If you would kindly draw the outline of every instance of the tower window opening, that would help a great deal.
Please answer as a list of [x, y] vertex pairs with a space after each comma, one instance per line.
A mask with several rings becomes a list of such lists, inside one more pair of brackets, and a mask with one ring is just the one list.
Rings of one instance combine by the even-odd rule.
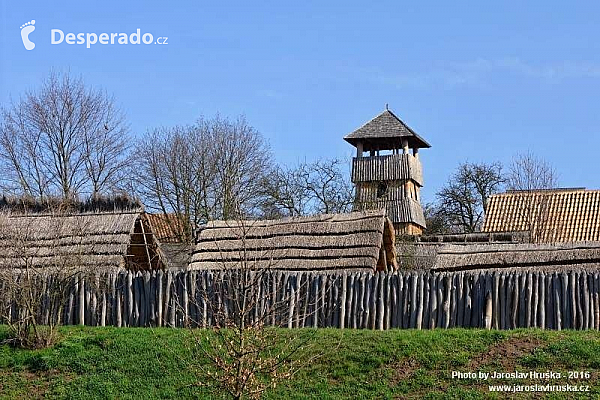
[[394, 150], [392, 149], [386, 149], [384, 150], [379, 150], [378, 152], [378, 156], [385, 156], [392, 155], [396, 154]]
[[381, 198], [385, 196], [387, 192], [388, 188], [388, 187], [387, 183], [382, 181], [381, 183], [380, 181], [377, 187], [377, 192], [376, 194], [377, 198]]

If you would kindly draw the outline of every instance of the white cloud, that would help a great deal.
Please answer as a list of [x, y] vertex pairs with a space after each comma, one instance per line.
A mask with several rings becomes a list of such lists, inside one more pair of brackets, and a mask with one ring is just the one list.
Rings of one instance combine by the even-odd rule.
[[257, 91], [257, 94], [262, 97], [266, 97], [272, 99], [279, 99], [283, 98], [283, 94], [277, 91], [269, 89], [262, 89]]
[[517, 57], [507, 57], [499, 59], [490, 59], [480, 58], [466, 62], [454, 62], [438, 63], [433, 66], [418, 72], [398, 73], [392, 73], [380, 71], [371, 71], [369, 80], [382, 84], [394, 86], [399, 89], [409, 88], [428, 89], [442, 87], [448, 89], [459, 87], [489, 87], [493, 82], [494, 78], [501, 74], [509, 74], [541, 80], [550, 83], [556, 83], [570, 79], [600, 79], [600, 64], [585, 62], [566, 61], [549, 64], [536, 64], [527, 62]]

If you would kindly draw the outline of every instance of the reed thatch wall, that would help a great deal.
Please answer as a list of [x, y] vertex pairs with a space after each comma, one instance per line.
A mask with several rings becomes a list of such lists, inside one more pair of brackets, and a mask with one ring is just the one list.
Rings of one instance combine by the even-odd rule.
[[[282, 312], [272, 316], [262, 316], [260, 310], [271, 309], [258, 301], [260, 306], [247, 315], [263, 320], [268, 324], [287, 327], [325, 327], [378, 329], [401, 328], [427, 329], [431, 328], [474, 327], [493, 329], [512, 329], [522, 327], [538, 327], [544, 329], [600, 329], [600, 276], [598, 270], [572, 268], [561, 272], [546, 273], [531, 269], [440, 273], [428, 272], [388, 272], [372, 273], [360, 272], [330, 273], [270, 271], [260, 276], [258, 293], [269, 294], [264, 301], [283, 302]], [[67, 324], [130, 326], [213, 326], [212, 304], [220, 304], [227, 309], [227, 294], [232, 290], [223, 271], [147, 272], [113, 273], [74, 277], [60, 318]], [[8, 310], [10, 318], [18, 318], [20, 312], [0, 281], [0, 310]], [[49, 314], [42, 304], [38, 317], [40, 324], [59, 316]], [[45, 280], [52, 279], [51, 275], [38, 275], [39, 290], [43, 290]]]
[[[524, 232], [502, 232], [498, 233], [484, 232], [478, 232], [476, 233], [444, 234], [426, 234], [418, 237], [412, 238], [412, 242], [427, 243], [457, 243], [466, 244], [489, 243], [530, 243], [528, 233]], [[402, 239], [411, 239], [410, 237]]]
[[63, 268], [69, 264], [70, 268], [80, 267], [89, 270], [96, 270], [100, 268], [119, 268], [148, 269], [161, 267], [160, 257], [156, 252], [152, 234], [142, 212], [133, 210], [129, 211], [71, 214], [0, 214], [0, 268], [47, 267]]
[[4, 195], [0, 197], [0, 212], [23, 214], [47, 214], [59, 212], [64, 214], [69, 213], [73, 214], [92, 213], [134, 211], [140, 211], [144, 208], [138, 200], [133, 199], [126, 195], [93, 196], [84, 200], [77, 198], [65, 199], [62, 197], [45, 197], [42, 199], [26, 196], [6, 196]]
[[[390, 222], [382, 210], [340, 214], [331, 214], [275, 220], [249, 221], [214, 221], [207, 224], [199, 235], [190, 265], [190, 269], [214, 269], [246, 267], [288, 270], [326, 270], [355, 269], [369, 271], [380, 269], [396, 269], [396, 259], [394, 245], [394, 232]], [[390, 239], [384, 241], [384, 236]]]
[[557, 269], [561, 269], [569, 265], [577, 264], [594, 266], [600, 264], [600, 242], [579, 242], [581, 243], [545, 244], [485, 244], [453, 245], [447, 244], [437, 248], [435, 265], [433, 269], [440, 270], [521, 267], [553, 267]]
[[396, 246], [400, 269], [418, 269], [442, 271], [487, 269], [485, 270], [534, 267], [539, 270], [550, 271], [560, 271], [576, 266], [593, 269], [597, 268], [600, 263], [600, 242], [590, 242], [551, 244], [508, 243], [472, 243], [416, 242], [398, 242]]
[[184, 270], [188, 268], [191, 259], [191, 255], [195, 247], [186, 243], [175, 243], [171, 242], [163, 243], [159, 241], [158, 246], [162, 255], [165, 268]]

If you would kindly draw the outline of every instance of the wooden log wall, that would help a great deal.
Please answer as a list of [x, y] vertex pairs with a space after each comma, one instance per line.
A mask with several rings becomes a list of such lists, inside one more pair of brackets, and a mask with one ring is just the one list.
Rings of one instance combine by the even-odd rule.
[[373, 181], [408, 180], [414, 180], [419, 186], [423, 186], [423, 180], [422, 167], [419, 159], [409, 154], [400, 154], [398, 155], [393, 155], [353, 158], [352, 167], [351, 179], [353, 183]]
[[[327, 327], [369, 329], [411, 328], [420, 329], [471, 327], [490, 329], [511, 329], [523, 327], [537, 327], [545, 329], [600, 329], [600, 280], [598, 271], [575, 270], [555, 272], [524, 270], [503, 271], [429, 272], [331, 273], [301, 272], [273, 272], [259, 277], [258, 290], [253, 292], [251, 319], [257, 321], [264, 317], [267, 324], [288, 327]], [[68, 287], [60, 317], [62, 323], [98, 326], [147, 326], [204, 327], [214, 325], [219, 318], [215, 311], [232, 314], [234, 303], [227, 295], [233, 290], [222, 271], [146, 271], [113, 273], [75, 277]], [[43, 291], [50, 287], [55, 276], [38, 276], [41, 299], [38, 321], [45, 324], [59, 314]], [[18, 318], [20, 312], [10, 294], [7, 282], [0, 281], [0, 314]], [[273, 303], [284, 305], [276, 312], [264, 315]]]
[[392, 201], [384, 200], [365, 202], [357, 202], [357, 208], [364, 210], [373, 210], [386, 209], [386, 215], [395, 223], [417, 223], [424, 227], [426, 223], [421, 204], [416, 200], [409, 198], [403, 198], [405, 199]]

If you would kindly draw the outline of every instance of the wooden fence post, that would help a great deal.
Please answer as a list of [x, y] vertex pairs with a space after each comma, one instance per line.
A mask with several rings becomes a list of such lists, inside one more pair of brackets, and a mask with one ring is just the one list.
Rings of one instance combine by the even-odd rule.
[[437, 275], [432, 273], [431, 277], [430, 294], [429, 293], [430, 301], [430, 315], [429, 328], [432, 329], [436, 327], [437, 317]]
[[538, 317], [539, 321], [539, 327], [545, 330], [546, 326], [546, 311], [545, 304], [546, 300], [545, 291], [546, 287], [545, 282], [545, 273], [540, 271], [538, 278], [539, 300], [539, 313]]
[[380, 331], [384, 329], [384, 287], [385, 277], [386, 277], [384, 272], [378, 273], [379, 277], [379, 287], [377, 293], [378, 293], [377, 310], [377, 327]]
[[[257, 321], [269, 307], [286, 302], [281, 313], [264, 322], [274, 325], [292, 327], [315, 327], [364, 328], [382, 330], [394, 328], [424, 329], [462, 327], [482, 327], [486, 329], [512, 329], [520, 327], [539, 327], [543, 329], [600, 329], [600, 275], [597, 271], [573, 270], [567, 271], [541, 271], [525, 270], [442, 272], [405, 271], [372, 273], [350, 272], [320, 274], [312, 272], [279, 272], [261, 275], [249, 273], [249, 279], [258, 283], [259, 289], [249, 301], [253, 308], [248, 322]], [[211, 302], [217, 302], [227, 314], [234, 312], [232, 301], [227, 299], [228, 282], [222, 272], [196, 271], [160, 271], [128, 272], [102, 273], [86, 277], [82, 275], [75, 276], [60, 316], [65, 323], [105, 326], [213, 326], [214, 322], [209, 309]], [[44, 289], [53, 284], [53, 275], [42, 275], [37, 282], [37, 291], [42, 301], [36, 321], [46, 322], [57, 318], [44, 297]], [[13, 300], [0, 298], [0, 302], [11, 304]], [[15, 316], [20, 311], [14, 306], [10, 306]]]
[[424, 279], [423, 272], [419, 272], [418, 275], [418, 304], [416, 320], [416, 329], [422, 330], [422, 328], [424, 301]]
[[444, 279], [444, 287], [445, 291], [443, 303], [443, 311], [444, 315], [443, 322], [443, 327], [447, 330], [450, 324], [450, 308], [451, 286], [451, 280], [449, 275], [445, 274]]
[[342, 273], [341, 277], [342, 283], [340, 303], [340, 321], [339, 325], [340, 329], [344, 329], [345, 326], [346, 310], [347, 283], [346, 274]]
[[562, 317], [560, 309], [561, 305], [560, 293], [561, 293], [559, 276], [555, 272], [552, 276], [552, 280], [554, 292], [554, 304], [555, 316], [556, 322], [555, 329], [562, 330]]
[[83, 275], [79, 275], [79, 287], [78, 320], [79, 325], [85, 325], [85, 311], [86, 307], [85, 302], [85, 285], [86, 287], [85, 279]]

